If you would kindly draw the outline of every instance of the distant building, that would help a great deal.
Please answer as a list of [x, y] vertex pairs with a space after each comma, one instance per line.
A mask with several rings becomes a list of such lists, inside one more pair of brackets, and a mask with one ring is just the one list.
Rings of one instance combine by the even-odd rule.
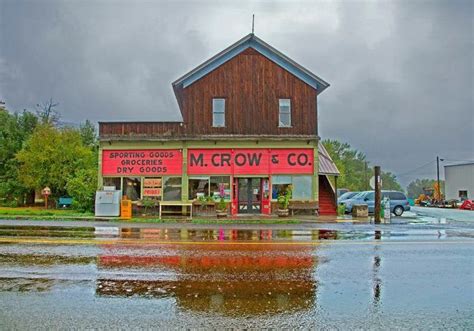
[[99, 187], [114, 186], [135, 203], [141, 199], [151, 198], [161, 202], [198, 202], [203, 199], [224, 195], [232, 215], [244, 213], [268, 214], [276, 212], [278, 194], [292, 184], [293, 193], [291, 202], [305, 208], [317, 205], [320, 214], [336, 214], [336, 183], [328, 179], [339, 176], [339, 171], [319, 140], [318, 129], [317, 98], [330, 85], [252, 34], [245, 37], [194, 69], [172, 84], [183, 120], [179, 122], [143, 122], [138, 118], [133, 122], [100, 122], [99, 175]]
[[462, 200], [469, 199], [474, 199], [474, 162], [469, 163], [460, 164], [452, 165], [445, 165], [445, 195], [447, 200], [454, 199], [458, 199]]

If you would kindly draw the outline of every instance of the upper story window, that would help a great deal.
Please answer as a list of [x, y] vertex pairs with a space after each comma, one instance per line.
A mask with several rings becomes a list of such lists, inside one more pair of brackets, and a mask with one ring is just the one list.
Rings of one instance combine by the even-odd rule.
[[279, 127], [291, 127], [291, 100], [289, 99], [279, 99]]
[[212, 101], [213, 124], [213, 127], [225, 127], [225, 99], [221, 98], [213, 98]]

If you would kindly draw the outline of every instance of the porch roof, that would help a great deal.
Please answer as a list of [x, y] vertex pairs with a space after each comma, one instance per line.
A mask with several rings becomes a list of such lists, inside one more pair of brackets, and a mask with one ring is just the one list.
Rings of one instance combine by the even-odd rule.
[[336, 165], [323, 145], [320, 141], [318, 145], [319, 155], [319, 174], [326, 175], [340, 176], [340, 173]]

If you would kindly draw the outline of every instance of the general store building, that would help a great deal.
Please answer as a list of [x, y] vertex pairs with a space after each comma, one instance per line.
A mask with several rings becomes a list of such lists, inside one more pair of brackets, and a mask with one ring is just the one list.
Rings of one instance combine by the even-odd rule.
[[330, 85], [251, 33], [172, 83], [182, 117], [181, 122], [139, 122], [99, 122], [100, 141], [99, 156], [99, 190], [105, 186], [114, 186], [134, 202], [148, 197], [160, 201], [178, 201], [187, 202], [201, 200], [209, 196], [217, 197], [223, 187], [231, 215], [246, 213], [267, 214], [275, 213], [277, 194], [291, 184], [293, 189], [292, 204], [304, 204], [317, 206], [320, 214], [335, 214], [335, 194], [338, 170], [320, 142], [318, 134], [318, 115], [317, 98]]

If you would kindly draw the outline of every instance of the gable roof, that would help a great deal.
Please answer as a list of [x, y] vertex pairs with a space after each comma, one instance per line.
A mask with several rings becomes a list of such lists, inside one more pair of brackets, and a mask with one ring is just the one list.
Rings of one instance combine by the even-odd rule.
[[231, 59], [249, 47], [254, 49], [267, 58], [291, 73], [309, 85], [316, 89], [319, 94], [330, 85], [322, 79], [280, 52], [251, 33], [230, 46], [200, 65], [172, 83], [173, 87], [181, 84], [185, 88], [206, 75], [215, 69]]

